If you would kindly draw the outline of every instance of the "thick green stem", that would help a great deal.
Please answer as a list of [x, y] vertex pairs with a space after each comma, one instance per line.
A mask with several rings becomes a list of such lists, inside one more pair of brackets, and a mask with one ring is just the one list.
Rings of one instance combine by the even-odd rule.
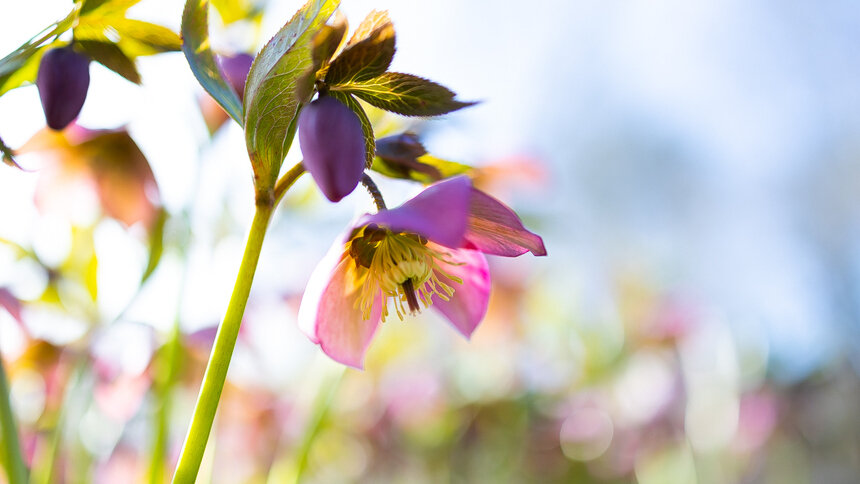
[[0, 358], [0, 426], [2, 430], [3, 464], [7, 472], [8, 479], [11, 484], [23, 484], [27, 482], [27, 470], [23, 460], [18, 434], [16, 421], [12, 411], [10, 399], [10, 390], [2, 362], [2, 358]]
[[229, 365], [250, 291], [266, 230], [274, 208], [273, 204], [260, 204], [257, 208], [248, 237], [244, 254], [231, 298], [223, 321], [219, 327], [190, 425], [174, 476], [173, 483], [178, 484], [194, 484], [201, 463], [225, 381]]

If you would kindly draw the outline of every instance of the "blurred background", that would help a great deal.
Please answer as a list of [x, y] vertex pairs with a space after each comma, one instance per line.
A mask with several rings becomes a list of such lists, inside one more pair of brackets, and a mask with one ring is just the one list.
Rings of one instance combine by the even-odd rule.
[[[341, 9], [354, 27], [371, 9], [388, 9], [396, 28], [398, 52], [391, 69], [434, 79], [481, 105], [424, 122], [373, 114], [380, 133], [417, 130], [432, 155], [473, 165], [476, 184], [518, 210], [527, 227], [545, 237], [548, 258], [491, 259], [493, 290], [489, 314], [468, 343], [433, 313], [385, 324], [371, 347], [364, 372], [343, 368], [327, 359], [295, 326], [296, 313], [308, 275], [341, 230], [372, 203], [361, 190], [333, 206], [305, 176], [286, 197], [269, 231], [200, 482], [341, 482], [854, 483], [860, 481], [860, 67], [860, 16], [856, 2], [631, 0], [625, 2], [581, 1], [416, 2], [344, 0]], [[25, 452], [39, 482], [162, 482], [178, 456], [216, 326], [225, 310], [254, 208], [251, 173], [241, 131], [233, 122], [213, 131], [200, 112], [209, 103], [180, 52], [139, 58], [140, 87], [93, 63], [90, 92], [77, 123], [89, 129], [126, 129], [141, 151], [130, 171], [91, 171], [38, 147], [44, 120], [35, 86], [15, 89], [0, 97], [0, 135], [12, 148], [31, 147], [17, 159], [29, 172], [0, 166], [0, 343]], [[237, 19], [213, 17], [213, 44], [220, 53], [255, 52], [300, 6], [300, 1], [248, 2]], [[0, 55], [4, 55], [70, 11], [68, 0], [41, 0], [0, 6]], [[128, 16], [179, 29], [181, 0], [142, 0]], [[417, 185], [375, 176], [392, 206], [418, 191]], [[294, 148], [285, 167], [301, 158]]]

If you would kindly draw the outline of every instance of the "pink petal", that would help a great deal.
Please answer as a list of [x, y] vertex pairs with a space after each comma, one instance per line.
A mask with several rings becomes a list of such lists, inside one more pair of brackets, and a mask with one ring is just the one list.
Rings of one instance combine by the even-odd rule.
[[547, 253], [541, 237], [525, 229], [518, 216], [508, 207], [494, 198], [478, 190], [473, 188], [471, 198], [468, 225], [465, 237], [466, 242], [465, 247], [476, 249], [488, 254], [511, 257], [517, 256], [529, 251], [538, 256], [545, 256]]
[[414, 232], [422, 235], [430, 240], [451, 248], [457, 248], [462, 245], [467, 223], [471, 188], [471, 180], [465, 176], [458, 176], [432, 185], [410, 200], [396, 208], [363, 217], [360, 221], [361, 225], [373, 223], [398, 231]]
[[[433, 298], [433, 307], [449, 320], [455, 328], [468, 339], [486, 314], [491, 287], [489, 270], [486, 258], [481, 252], [465, 249], [449, 250], [450, 255], [449, 260], [463, 265], [440, 264], [443, 270], [452, 276], [462, 279], [463, 283], [459, 284], [440, 275], [440, 280], [456, 290], [448, 302], [437, 296]], [[444, 248], [435, 248], [444, 252]]]
[[356, 306], [356, 301], [360, 292], [353, 288], [351, 271], [355, 261], [343, 254], [343, 244], [337, 244], [316, 268], [311, 276], [301, 303], [298, 316], [299, 327], [330, 357], [341, 363], [361, 369], [365, 353], [379, 324], [381, 316], [381, 295], [376, 296], [369, 320], [363, 320], [361, 312]]

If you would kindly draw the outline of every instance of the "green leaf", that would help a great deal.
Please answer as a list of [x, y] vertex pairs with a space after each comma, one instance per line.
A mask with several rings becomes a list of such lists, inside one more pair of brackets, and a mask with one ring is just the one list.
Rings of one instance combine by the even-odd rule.
[[10, 166], [14, 166], [21, 169], [21, 166], [15, 161], [14, 157], [14, 153], [12, 149], [6, 145], [4, 141], [0, 137], [0, 154], [3, 156], [0, 156], [3, 162]]
[[147, 22], [131, 19], [123, 18], [115, 20], [110, 24], [120, 37], [119, 44], [125, 53], [131, 57], [150, 55], [161, 53], [179, 51], [182, 47], [182, 40], [178, 34], [165, 27]]
[[149, 231], [149, 255], [147, 265], [141, 278], [141, 284], [148, 280], [155, 270], [160, 262], [164, 247], [164, 231], [168, 215], [167, 211], [161, 208], [156, 216], [155, 220]]
[[311, 0], [272, 38], [255, 58], [247, 78], [244, 96], [246, 102], [245, 119], [246, 144], [252, 164], [258, 196], [273, 189], [282, 163], [289, 149], [296, 131], [296, 121], [300, 108], [309, 102], [312, 91], [308, 84], [313, 78], [304, 74], [313, 67], [312, 39], [339, 5], [339, 0]]
[[212, 0], [212, 4], [217, 11], [224, 25], [228, 25], [237, 21], [247, 19], [256, 13], [258, 9], [250, 0]]
[[141, 80], [134, 61], [130, 58], [114, 43], [89, 40], [80, 40], [76, 43], [83, 50], [94, 60], [133, 83], [140, 84]]
[[47, 45], [54, 45], [52, 38], [65, 32], [71, 28], [78, 16], [78, 12], [76, 8], [64, 19], [51, 25], [14, 51], [0, 60], [0, 95], [35, 79], [40, 57]]
[[372, 125], [366, 113], [358, 100], [348, 93], [335, 91], [331, 91], [329, 94], [342, 102], [352, 110], [358, 117], [361, 123], [365, 143], [366, 159], [365, 165], [368, 169], [373, 165], [376, 150], [375, 141], [375, 137]]
[[241, 125], [243, 125], [242, 104], [239, 98], [220, 73], [213, 54], [210, 48], [208, 33], [208, 0], [187, 0], [183, 14], [181, 30], [183, 39], [182, 50], [194, 75], [204, 88], [229, 115]]
[[332, 61], [326, 75], [325, 80], [328, 85], [368, 81], [384, 73], [388, 68], [393, 58], [395, 51], [395, 31], [392, 22], [386, 22], [373, 29], [368, 36], [357, 42], [346, 47], [342, 53]]
[[358, 26], [347, 44], [349, 46], [359, 42], [366, 38], [375, 30], [386, 23], [390, 22], [387, 11], [382, 11], [372, 10]]
[[351, 82], [329, 87], [333, 90], [343, 91], [351, 93], [370, 104], [381, 109], [407, 116], [431, 116], [440, 115], [473, 105], [475, 102], [462, 102], [454, 99], [455, 94], [445, 87], [421, 77], [401, 73], [387, 72], [371, 80], [360, 82]]

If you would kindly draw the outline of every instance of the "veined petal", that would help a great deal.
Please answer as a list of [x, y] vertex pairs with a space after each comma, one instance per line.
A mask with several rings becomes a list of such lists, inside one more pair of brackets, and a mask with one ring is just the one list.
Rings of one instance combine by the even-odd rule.
[[538, 256], [545, 256], [547, 253], [541, 237], [525, 229], [519, 217], [508, 207], [494, 198], [474, 188], [471, 190], [470, 211], [468, 219], [468, 227], [465, 235], [466, 247], [478, 250], [487, 254], [511, 257], [517, 256], [529, 251]]
[[342, 244], [338, 244], [334, 249], [321, 261], [311, 276], [300, 306], [298, 318], [299, 327], [331, 358], [342, 363], [359, 369], [363, 368], [364, 355], [380, 322], [381, 312], [381, 296], [376, 296], [369, 320], [364, 320], [356, 302], [360, 292], [353, 282], [354, 261], [344, 253]]
[[471, 194], [471, 180], [464, 176], [458, 176], [433, 185], [399, 207], [363, 217], [360, 221], [361, 225], [373, 223], [398, 231], [412, 232], [417, 233], [437, 243], [450, 248], [457, 248], [462, 245], [467, 225]]
[[462, 284], [457, 283], [439, 274], [439, 279], [446, 284], [454, 288], [454, 293], [447, 302], [438, 296], [434, 297], [432, 306], [448, 319], [457, 330], [468, 339], [484, 317], [488, 306], [491, 284], [489, 270], [486, 258], [481, 252], [466, 249], [450, 250], [438, 249], [450, 253], [449, 260], [459, 265], [448, 264], [440, 262], [441, 269], [448, 274], [462, 280]]

